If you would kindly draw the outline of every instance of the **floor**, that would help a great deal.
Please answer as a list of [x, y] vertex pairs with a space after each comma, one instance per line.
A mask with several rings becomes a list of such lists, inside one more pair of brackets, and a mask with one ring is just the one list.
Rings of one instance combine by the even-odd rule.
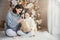
[[43, 32], [39, 31], [36, 33], [34, 37], [24, 36], [19, 36], [14, 38], [12, 37], [6, 37], [4, 31], [0, 31], [0, 40], [55, 40], [55, 37], [50, 34], [46, 31]]

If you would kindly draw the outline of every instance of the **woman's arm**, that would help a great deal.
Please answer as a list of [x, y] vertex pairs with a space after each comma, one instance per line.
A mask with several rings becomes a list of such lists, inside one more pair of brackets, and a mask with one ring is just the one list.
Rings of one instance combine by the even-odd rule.
[[17, 18], [13, 19], [15, 18], [10, 14], [8, 14], [6, 20], [6, 22], [8, 25], [9, 26], [12, 28], [17, 26], [19, 24], [16, 19]]

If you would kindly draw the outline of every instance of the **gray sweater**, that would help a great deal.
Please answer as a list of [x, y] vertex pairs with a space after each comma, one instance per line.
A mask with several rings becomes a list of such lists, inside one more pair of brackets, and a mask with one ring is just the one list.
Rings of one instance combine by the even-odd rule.
[[16, 14], [12, 12], [8, 12], [6, 19], [6, 30], [9, 29], [13, 29], [11, 30], [17, 31], [20, 27], [21, 25], [18, 23], [16, 22], [21, 18], [19, 14]]

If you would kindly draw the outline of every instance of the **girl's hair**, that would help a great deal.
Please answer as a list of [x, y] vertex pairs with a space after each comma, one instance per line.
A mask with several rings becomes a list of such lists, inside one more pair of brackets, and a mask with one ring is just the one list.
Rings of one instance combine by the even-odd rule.
[[31, 18], [32, 13], [29, 9], [25, 9], [24, 17], [27, 12], [30, 16]]
[[13, 9], [13, 11], [12, 9], [13, 13], [17, 13], [16, 8], [19, 9], [24, 9], [22, 5], [23, 4], [17, 4]]

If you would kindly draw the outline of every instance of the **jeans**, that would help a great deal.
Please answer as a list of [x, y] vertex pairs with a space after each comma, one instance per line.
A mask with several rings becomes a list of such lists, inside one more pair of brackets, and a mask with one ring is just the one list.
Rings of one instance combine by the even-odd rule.
[[28, 32], [30, 33], [25, 33], [21, 30], [19, 30], [16, 32], [11, 29], [7, 29], [6, 32], [7, 36], [13, 37], [18, 35], [25, 36], [30, 36], [34, 34], [34, 32], [32, 31]]

